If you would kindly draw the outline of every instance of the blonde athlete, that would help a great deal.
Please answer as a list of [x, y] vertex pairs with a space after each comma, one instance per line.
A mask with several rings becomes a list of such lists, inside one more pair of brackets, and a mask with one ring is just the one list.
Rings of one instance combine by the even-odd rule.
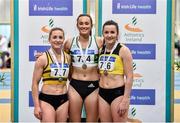
[[81, 113], [83, 104], [84, 102], [86, 114], [86, 120], [87, 122], [91, 122], [98, 121], [98, 95], [99, 79], [98, 66], [99, 48], [103, 47], [102, 46], [102, 43], [101, 38], [98, 38], [94, 36], [91, 36], [91, 30], [93, 25], [92, 20], [92, 18], [87, 14], [82, 14], [78, 16], [77, 21], [77, 27], [79, 31], [79, 35], [71, 39], [68, 39], [65, 43], [64, 47], [66, 51], [70, 53], [72, 60], [72, 79], [71, 79], [68, 93], [69, 97], [70, 106], [69, 113], [70, 117], [70, 121], [75, 122], [80, 122], [81, 120]]
[[[67, 81], [69, 71], [69, 67], [70, 59], [69, 55], [64, 52], [62, 46], [63, 46], [64, 38], [64, 31], [60, 28], [54, 28], [50, 31], [49, 36], [49, 43], [51, 44], [51, 48], [40, 56], [39, 57], [36, 61], [33, 75], [32, 86], [32, 93], [34, 104], [34, 113], [35, 117], [39, 119], [42, 122], [65, 122], [67, 121], [68, 113], [68, 109], [69, 103], [68, 99], [66, 83]], [[40, 94], [39, 91], [39, 83], [42, 78], [43, 85]]]
[[127, 120], [129, 104], [130, 104], [130, 94], [132, 86], [133, 78], [132, 56], [130, 51], [126, 46], [118, 42], [119, 31], [118, 24], [111, 20], [106, 22], [105, 22], [103, 26], [103, 35], [105, 43], [101, 51], [101, 52], [98, 65], [100, 70], [99, 97], [99, 111], [100, 121], [103, 122], [126, 122]]

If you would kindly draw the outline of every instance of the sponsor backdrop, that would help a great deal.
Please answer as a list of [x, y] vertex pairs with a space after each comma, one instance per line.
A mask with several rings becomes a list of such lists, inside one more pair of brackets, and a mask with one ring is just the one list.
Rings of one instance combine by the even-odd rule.
[[[131, 106], [129, 110], [129, 117], [136, 118], [142, 121], [154, 121], [159, 122], [166, 121], [170, 121], [170, 101], [170, 97], [166, 96], [170, 94], [170, 73], [168, 67], [167, 59], [170, 58], [171, 44], [170, 46], [171, 37], [167, 36], [169, 30], [171, 30], [171, 26], [167, 31], [168, 25], [166, 17], [172, 18], [165, 12], [169, 9], [166, 0], [98, 0], [99, 5], [98, 30], [99, 36], [101, 33], [102, 24], [107, 20], [112, 19], [119, 23], [120, 34], [120, 41], [128, 46], [132, 53], [134, 60], [133, 66], [134, 68], [134, 75], [133, 90], [131, 96]], [[48, 39], [48, 31], [53, 27], [60, 27], [64, 29], [66, 38], [77, 35], [76, 23], [76, 19], [79, 14], [87, 12], [87, 0], [14, 0], [14, 10], [15, 14], [14, 18], [15, 22], [14, 29], [14, 36], [15, 40], [14, 51], [14, 104], [14, 109], [13, 113], [15, 121], [27, 122], [26, 121], [34, 122], [38, 121], [33, 115], [33, 104], [31, 94], [31, 84], [35, 58], [34, 55], [38, 52], [42, 52], [49, 48]], [[169, 49], [169, 55], [166, 51], [166, 48]], [[168, 5], [172, 5], [170, 1]], [[166, 87], [167, 83], [169, 86]]]
[[100, 6], [99, 11], [99, 15], [102, 15], [99, 18], [99, 34], [101, 34], [102, 25], [105, 21], [113, 19], [118, 23], [120, 32], [120, 42], [126, 44], [130, 49], [132, 53], [134, 61], [134, 75], [133, 88], [130, 99], [131, 105], [129, 111], [129, 117], [135, 118], [140, 120], [144, 122], [148, 121], [149, 122], [153, 121], [158, 122], [166, 121], [169, 116], [168, 116], [166, 108], [171, 105], [166, 106], [166, 93], [171, 93], [166, 90], [166, 57], [166, 49], [167, 45], [166, 43], [167, 19], [166, 21], [167, 13], [167, 0], [100, 0], [99, 2]]
[[77, 16], [81, 13], [86, 13], [87, 6], [87, 2], [83, 0], [14, 0], [15, 10], [15, 71], [15, 86], [14, 93], [15, 91], [14, 117], [15, 121], [27, 122], [26, 121], [34, 122], [39, 121], [34, 117], [33, 113], [34, 107], [31, 94], [31, 89], [32, 75], [34, 67], [35, 59], [34, 55], [38, 52], [43, 52], [49, 48], [48, 38], [48, 34], [49, 30], [53, 27], [60, 27], [64, 29], [66, 38], [77, 35], [78, 33], [76, 27], [76, 20]]

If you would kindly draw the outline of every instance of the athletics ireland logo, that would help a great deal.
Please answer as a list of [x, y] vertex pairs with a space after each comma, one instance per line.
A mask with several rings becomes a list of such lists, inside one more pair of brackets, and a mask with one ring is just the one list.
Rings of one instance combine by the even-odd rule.
[[54, 25], [54, 21], [51, 17], [51, 19], [49, 19], [49, 24], [42, 27], [41, 30], [42, 31], [46, 33], [50, 33], [49, 32]]
[[141, 30], [140, 28], [136, 26], [137, 22], [137, 18], [135, 17], [133, 17], [131, 21], [132, 22], [125, 25], [125, 29], [131, 32], [142, 32], [142, 28]]

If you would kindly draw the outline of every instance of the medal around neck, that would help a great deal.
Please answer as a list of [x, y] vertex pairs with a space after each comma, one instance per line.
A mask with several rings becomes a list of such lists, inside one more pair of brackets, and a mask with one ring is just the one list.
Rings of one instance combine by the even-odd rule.
[[89, 37], [88, 44], [85, 49], [85, 52], [83, 52], [83, 49], [81, 44], [78, 40], [78, 43], [80, 51], [82, 58], [83, 65], [82, 66], [83, 69], [87, 69], [86, 60], [88, 52], [88, 49], [90, 48], [88, 48], [90, 44], [91, 40], [91, 37]]
[[[52, 55], [52, 57], [56, 64], [58, 69], [58, 74], [63, 75], [59, 72], [62, 70], [60, 70], [60, 66], [58, 62], [57, 58], [54, 53], [51, 47], [50, 52]], [[62, 65], [61, 69], [63, 69], [64, 67], [64, 55], [62, 49], [61, 50], [61, 67]], [[64, 80], [63, 79], [61, 76], [57, 79], [59, 79], [59, 82]]]
[[107, 76], [108, 75], [108, 71], [106, 70], [104, 70], [104, 75]]
[[[118, 44], [118, 42], [116, 41], [112, 49], [111, 50], [109, 55], [107, 59], [104, 57], [104, 61], [102, 61], [106, 64], [103, 66], [107, 66], [108, 61], [109, 63], [110, 56], [113, 52], [117, 46]], [[108, 71], [106, 69], [108, 68], [104, 67], [104, 71], [103, 72], [106, 77], [108, 75]], [[107, 48], [105, 46], [104, 55], [106, 54]], [[106, 60], [106, 61], [105, 62], [105, 60]]]
[[63, 78], [61, 77], [60, 76], [59, 81], [63, 81]]
[[87, 65], [84, 63], [82, 66], [83, 69], [87, 69]]

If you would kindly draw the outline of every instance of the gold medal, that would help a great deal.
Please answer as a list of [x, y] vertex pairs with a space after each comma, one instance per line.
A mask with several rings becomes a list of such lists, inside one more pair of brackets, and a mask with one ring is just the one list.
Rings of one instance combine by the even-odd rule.
[[84, 63], [82, 66], [83, 69], [87, 69], [87, 65]]
[[104, 75], [107, 76], [108, 75], [108, 71], [106, 70], [104, 70]]
[[63, 78], [61, 77], [60, 76], [59, 81], [63, 81]]

